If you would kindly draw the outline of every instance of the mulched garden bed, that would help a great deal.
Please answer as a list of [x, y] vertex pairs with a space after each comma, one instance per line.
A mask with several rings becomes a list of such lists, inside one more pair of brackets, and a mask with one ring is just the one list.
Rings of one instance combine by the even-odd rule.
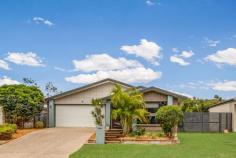
[[[127, 136], [113, 139], [117, 141], [117, 139], [120, 140], [119, 145], [120, 143], [123, 144], [155, 144], [164, 145], [179, 144], [180, 142], [178, 138], [179, 137], [172, 137], [172, 138], [164, 136], [152, 136], [152, 133], [151, 136], [147, 135], [137, 136]], [[96, 135], [95, 133], [89, 138], [88, 143], [89, 144], [96, 144]]]
[[21, 137], [25, 135], [35, 131], [39, 130], [41, 129], [17, 129], [16, 133], [13, 133], [11, 139], [9, 140], [0, 140], [0, 145], [7, 143], [13, 140]]

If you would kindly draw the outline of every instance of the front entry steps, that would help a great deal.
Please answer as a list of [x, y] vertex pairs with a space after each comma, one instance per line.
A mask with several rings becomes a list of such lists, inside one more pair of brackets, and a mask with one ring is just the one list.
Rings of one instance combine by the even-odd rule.
[[[108, 144], [117, 144], [121, 143], [121, 142], [120, 138], [122, 137], [122, 133], [123, 133], [122, 129], [109, 129], [105, 131], [105, 143]], [[88, 144], [96, 144], [96, 134], [95, 134], [91, 136], [88, 141]]]
[[122, 129], [110, 129], [106, 131], [105, 136], [105, 143], [108, 144], [120, 143], [121, 141], [120, 142], [120, 137], [122, 137], [122, 131], [123, 133]]

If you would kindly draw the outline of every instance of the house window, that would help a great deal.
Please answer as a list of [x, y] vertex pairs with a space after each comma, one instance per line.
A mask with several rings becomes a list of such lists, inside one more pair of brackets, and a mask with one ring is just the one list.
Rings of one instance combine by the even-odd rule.
[[167, 101], [159, 101], [161, 102], [146, 103], [146, 108], [149, 113], [149, 123], [152, 124], [157, 124], [158, 122], [158, 120], [156, 118], [156, 113], [160, 107], [167, 105]]
[[159, 108], [147, 108], [147, 111], [150, 113], [156, 113], [158, 109]]

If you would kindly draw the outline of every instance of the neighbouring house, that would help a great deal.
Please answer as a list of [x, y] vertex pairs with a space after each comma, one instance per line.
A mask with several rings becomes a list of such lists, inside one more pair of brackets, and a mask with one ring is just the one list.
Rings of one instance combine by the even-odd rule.
[[236, 132], [236, 97], [231, 99], [230, 99], [217, 104], [212, 106], [212, 107], [209, 108], [209, 112], [219, 112], [232, 113], [232, 131], [235, 132]]
[[[48, 104], [48, 121], [49, 119], [48, 126], [51, 127], [95, 127], [94, 119], [91, 114], [91, 112], [94, 108], [91, 103], [92, 98], [103, 98], [104, 102], [103, 110], [105, 115], [105, 122], [106, 128], [112, 128], [112, 126], [116, 120], [111, 119], [112, 106], [110, 101], [110, 97], [112, 90], [116, 84], [119, 84], [124, 90], [135, 86], [111, 79], [105, 79], [100, 81], [75, 89], [50, 97], [46, 99]], [[143, 94], [144, 100], [146, 103], [146, 107], [150, 114], [150, 124], [156, 124], [155, 113], [159, 107], [169, 105], [178, 105], [181, 98], [186, 98], [186, 97], [175, 93], [158, 88], [154, 87], [144, 88], [146, 87], [137, 87]]]

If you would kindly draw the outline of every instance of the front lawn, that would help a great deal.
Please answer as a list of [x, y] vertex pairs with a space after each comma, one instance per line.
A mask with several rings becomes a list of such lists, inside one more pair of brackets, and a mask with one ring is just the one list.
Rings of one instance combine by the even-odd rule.
[[99, 145], [85, 145], [79, 150], [71, 155], [70, 158], [130, 158], [157, 158], [155, 157], [162, 158], [202, 158], [236, 158], [236, 133], [224, 134], [209, 133], [205, 134], [197, 133], [180, 133], [179, 137], [181, 141], [181, 144], [175, 145], [136, 145], [117, 144]]

